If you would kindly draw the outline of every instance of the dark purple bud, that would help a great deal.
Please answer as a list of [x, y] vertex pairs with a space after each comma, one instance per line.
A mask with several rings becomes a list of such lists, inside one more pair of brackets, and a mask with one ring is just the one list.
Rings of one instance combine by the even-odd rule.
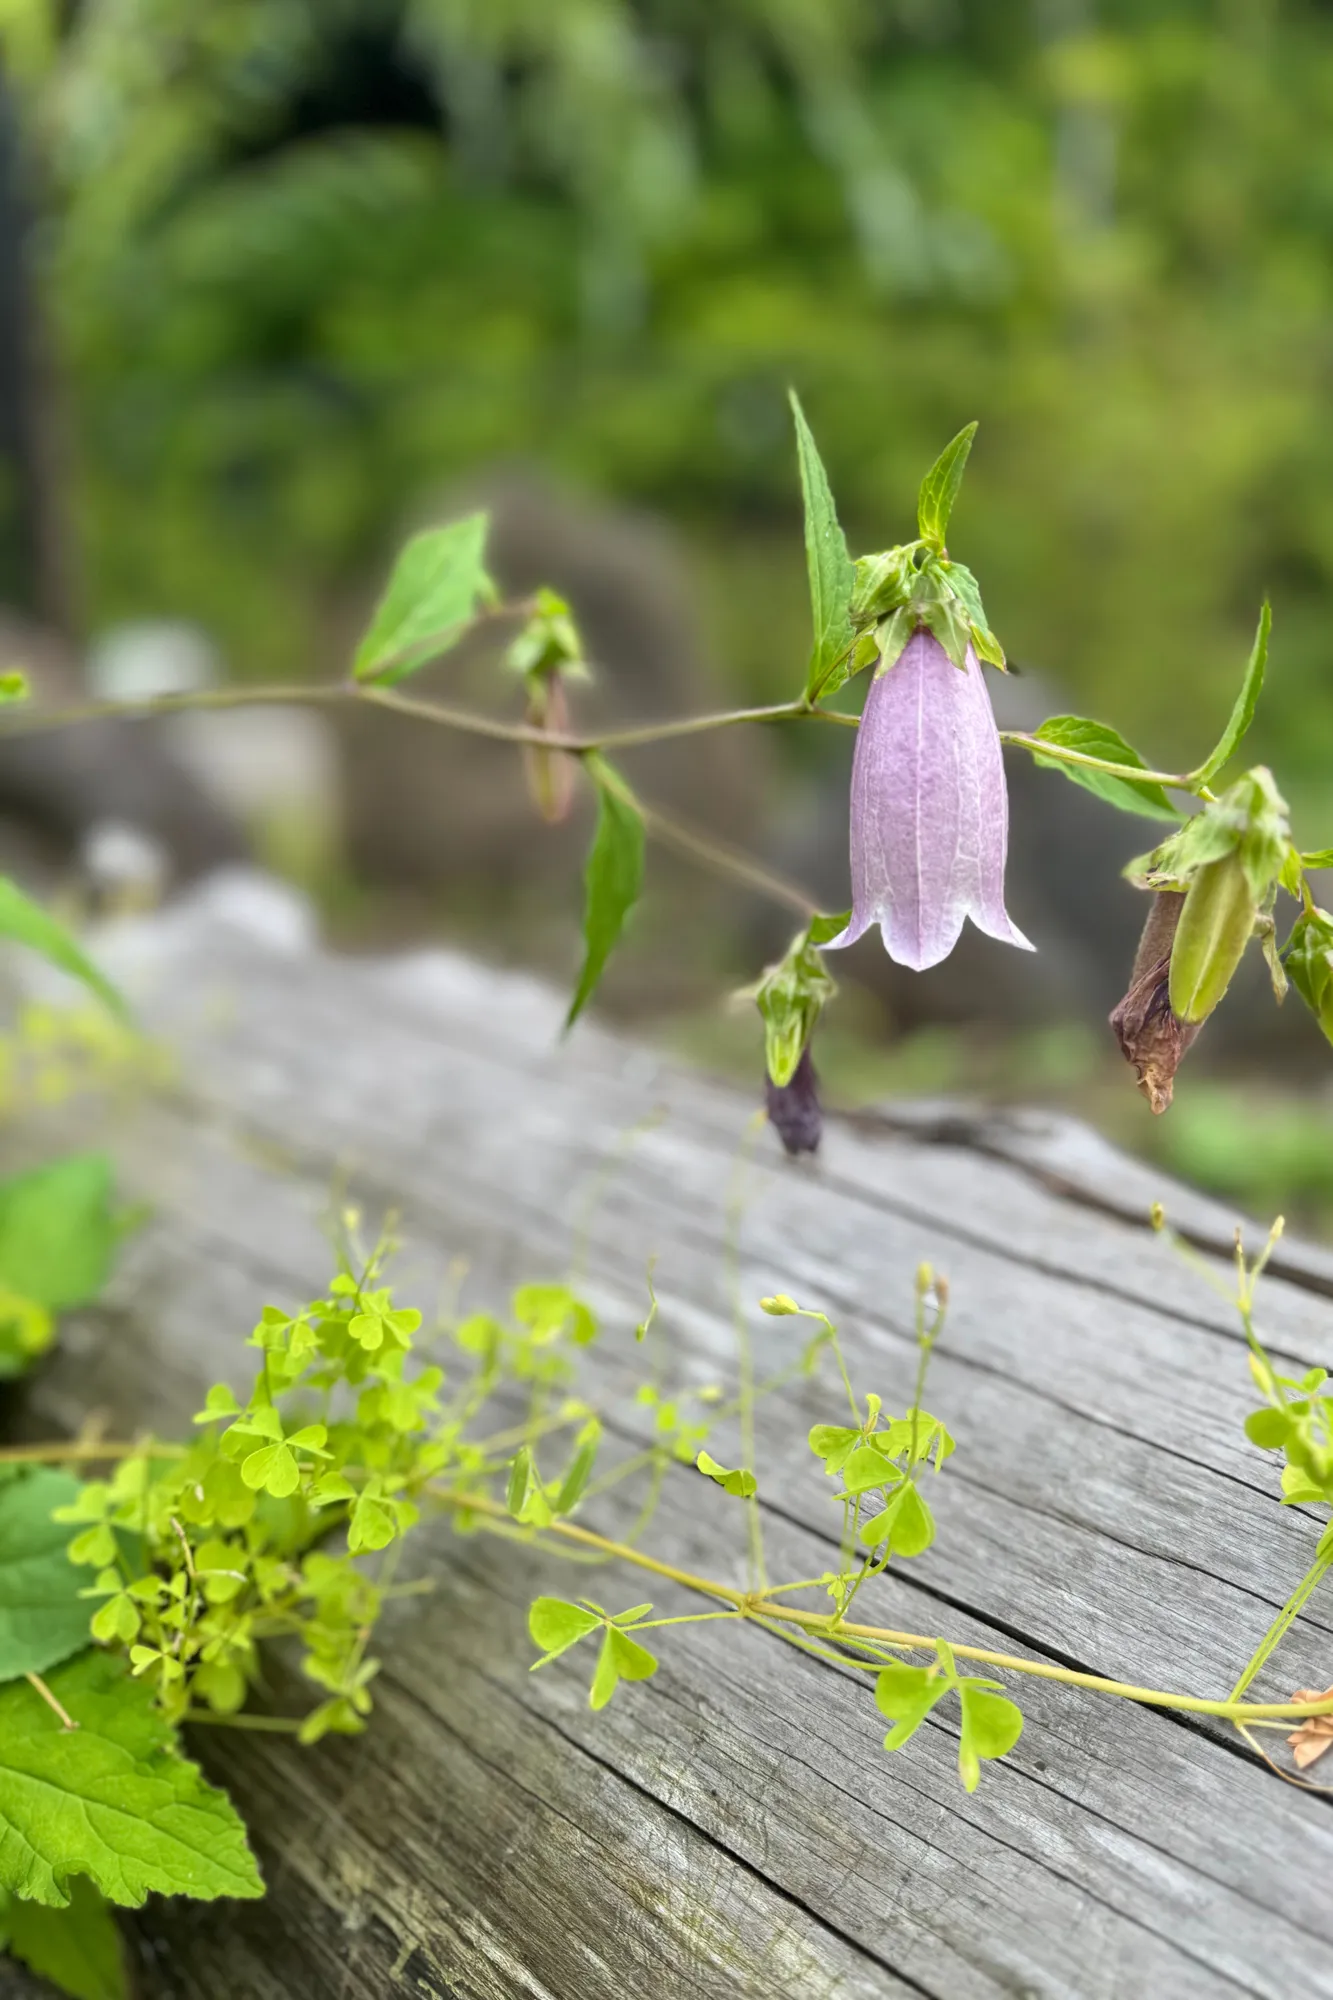
[[818, 1096], [816, 1074], [808, 1046], [802, 1053], [790, 1081], [784, 1086], [775, 1085], [771, 1078], [766, 1077], [766, 1104], [768, 1117], [778, 1134], [786, 1152], [792, 1156], [817, 1150], [822, 1132], [822, 1112]]
[[1140, 1089], [1155, 1115], [1162, 1115], [1171, 1105], [1176, 1069], [1199, 1032], [1202, 1022], [1186, 1023], [1177, 1016], [1170, 1004], [1170, 974], [1172, 950], [1186, 896], [1183, 892], [1165, 891], [1157, 893], [1147, 919], [1134, 963], [1128, 992], [1109, 1017], [1124, 1057], [1137, 1069]]

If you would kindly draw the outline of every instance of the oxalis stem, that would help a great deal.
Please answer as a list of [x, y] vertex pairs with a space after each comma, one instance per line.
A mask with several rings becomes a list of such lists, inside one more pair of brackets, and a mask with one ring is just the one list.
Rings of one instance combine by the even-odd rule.
[[[807, 1633], [834, 1639], [862, 1640], [903, 1650], [937, 1651], [938, 1635], [914, 1633], [849, 1622], [834, 1623], [834, 1615], [808, 1612], [773, 1602], [775, 1592], [746, 1592], [683, 1569], [563, 1520], [539, 1531], [529, 1531], [528, 1542], [539, 1546], [550, 1536], [670, 1580], [684, 1588], [733, 1606], [742, 1616], [760, 1623], [785, 1623]], [[1333, 1714], [1333, 1696], [1316, 1702], [1257, 1704], [1207, 1698], [1141, 1686], [985, 1648], [950, 1642], [956, 1657], [1161, 1708], [1207, 1715], [1234, 1722], [1281, 1721]], [[485, 1496], [437, 1486], [429, 1490], [443, 1504], [478, 1516], [483, 1527], [493, 1521], [511, 1526], [505, 1507]]]
[[1318, 1555], [1273, 1622], [1243, 1671], [1229, 1698], [1233, 1702], [1238, 1701], [1274, 1652], [1333, 1564], [1333, 1551]]

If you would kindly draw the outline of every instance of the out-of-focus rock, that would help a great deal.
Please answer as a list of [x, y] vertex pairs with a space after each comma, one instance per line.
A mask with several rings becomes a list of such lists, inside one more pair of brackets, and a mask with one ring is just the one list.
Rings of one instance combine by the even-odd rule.
[[[159, 720], [106, 719], [6, 738], [0, 732], [0, 849], [8, 863], [29, 876], [63, 872], [80, 856], [94, 828], [112, 825], [154, 844], [173, 880], [190, 880], [222, 864], [243, 860], [248, 846], [236, 819], [175, 755]], [[57, 709], [87, 700], [89, 691], [75, 650], [50, 631], [0, 609], [0, 669], [22, 668], [31, 679], [34, 702]]]

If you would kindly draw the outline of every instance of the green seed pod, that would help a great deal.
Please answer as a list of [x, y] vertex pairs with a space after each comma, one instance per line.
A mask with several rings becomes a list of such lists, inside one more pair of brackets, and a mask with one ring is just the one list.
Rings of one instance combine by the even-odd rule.
[[1291, 982], [1314, 1014], [1325, 1037], [1333, 1043], [1333, 918], [1320, 908], [1304, 911], [1294, 926], [1285, 959], [1286, 969]]
[[1206, 1019], [1223, 997], [1253, 933], [1258, 911], [1251, 884], [1239, 850], [1201, 867], [1190, 882], [1178, 924], [1170, 961], [1169, 996], [1171, 1009], [1181, 1022], [1194, 1025]]

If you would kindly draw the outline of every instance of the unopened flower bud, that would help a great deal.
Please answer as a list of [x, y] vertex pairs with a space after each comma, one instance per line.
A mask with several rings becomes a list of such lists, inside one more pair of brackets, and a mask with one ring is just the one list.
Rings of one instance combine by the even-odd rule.
[[1325, 1037], [1333, 1042], [1333, 917], [1318, 907], [1303, 911], [1293, 928], [1285, 956], [1285, 965], [1290, 981], [1314, 1014]]
[[[524, 761], [529, 793], [542, 819], [549, 824], [558, 824], [567, 816], [572, 800], [574, 780], [573, 760], [568, 753], [529, 744], [524, 746]], [[563, 681], [559, 672], [529, 676], [525, 721], [532, 727], [557, 736], [569, 734], [570, 719]]]
[[1155, 895], [1136, 954], [1128, 991], [1109, 1017], [1125, 1059], [1137, 1069], [1140, 1088], [1155, 1115], [1165, 1112], [1172, 1100], [1174, 1077], [1181, 1060], [1200, 1030], [1197, 1024], [1183, 1023], [1170, 1004], [1169, 981], [1173, 946], [1186, 897], [1182, 892], [1166, 891]]
[[1258, 911], [1250, 878], [1238, 849], [1201, 868], [1194, 876], [1184, 897], [1171, 955], [1169, 986], [1170, 1007], [1183, 1024], [1194, 1025], [1202, 1023], [1221, 1000], [1253, 935]]
[[817, 1150], [822, 1132], [822, 1112], [818, 1096], [816, 1075], [808, 1046], [803, 1051], [789, 1082], [784, 1085], [776, 1085], [770, 1077], [766, 1077], [766, 1100], [767, 1114], [787, 1153], [792, 1156]]

